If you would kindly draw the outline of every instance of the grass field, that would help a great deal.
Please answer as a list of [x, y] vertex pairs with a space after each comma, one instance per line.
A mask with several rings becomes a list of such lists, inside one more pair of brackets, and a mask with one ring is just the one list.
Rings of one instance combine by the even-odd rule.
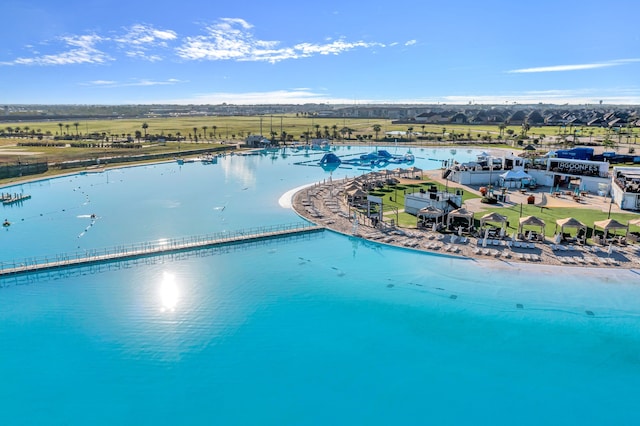
[[[180, 134], [184, 137], [197, 134], [200, 140], [243, 139], [250, 134], [262, 134], [268, 137], [274, 133], [279, 137], [283, 131], [297, 140], [306, 132], [310, 132], [314, 138], [317, 130], [324, 137], [327, 133], [331, 136], [348, 137], [346, 133], [340, 133], [342, 128], [352, 129], [351, 137], [364, 136], [375, 138], [374, 125], [381, 126], [377, 136], [382, 139], [385, 132], [407, 132], [409, 128], [418, 133], [435, 136], [443, 136], [448, 140], [452, 133], [466, 139], [477, 139], [490, 134], [494, 140], [500, 132], [499, 125], [476, 125], [394, 124], [390, 120], [359, 118], [345, 119], [312, 117], [291, 115], [272, 116], [176, 117], [168, 118], [93, 120], [85, 121], [52, 121], [3, 123], [3, 130], [20, 128], [25, 135], [32, 132], [45, 133], [49, 132], [52, 136], [68, 134], [81, 137], [90, 133], [104, 134], [119, 137], [123, 135], [135, 135], [136, 130], [145, 133], [142, 127], [145, 122], [149, 127], [145, 130], [150, 134], [166, 136]], [[544, 135], [548, 137], [560, 134], [571, 134], [571, 129], [557, 127], [545, 126], [531, 128], [528, 133], [531, 139]], [[601, 138], [607, 134], [607, 129], [594, 127], [579, 130], [582, 137]], [[510, 130], [517, 134], [521, 133], [521, 126], [508, 126], [504, 129], [504, 134]]]

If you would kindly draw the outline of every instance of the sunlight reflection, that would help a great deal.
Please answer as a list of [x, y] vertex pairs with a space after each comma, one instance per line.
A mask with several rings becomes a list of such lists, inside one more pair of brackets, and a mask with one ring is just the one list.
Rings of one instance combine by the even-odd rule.
[[164, 271], [162, 281], [160, 287], [160, 295], [162, 307], [162, 311], [175, 311], [175, 308], [179, 300], [179, 293], [177, 284], [174, 275]]

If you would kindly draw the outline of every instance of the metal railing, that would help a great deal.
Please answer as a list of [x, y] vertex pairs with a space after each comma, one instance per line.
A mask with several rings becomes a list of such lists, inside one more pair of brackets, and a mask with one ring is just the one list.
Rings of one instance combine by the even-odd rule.
[[7, 275], [56, 268], [130, 258], [149, 256], [171, 252], [193, 250], [216, 245], [247, 242], [259, 239], [269, 238], [325, 229], [323, 227], [309, 223], [293, 223], [285, 224], [262, 226], [230, 231], [223, 231], [211, 234], [164, 239], [98, 249], [90, 249], [68, 253], [57, 254], [50, 256], [31, 257], [16, 261], [0, 262], [0, 275]]

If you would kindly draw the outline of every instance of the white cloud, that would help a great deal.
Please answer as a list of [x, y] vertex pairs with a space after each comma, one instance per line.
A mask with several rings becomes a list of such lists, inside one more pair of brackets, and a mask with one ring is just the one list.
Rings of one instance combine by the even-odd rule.
[[[159, 29], [147, 24], [138, 24], [125, 28], [120, 33], [103, 36], [95, 34], [66, 36], [58, 39], [63, 45], [57, 49], [62, 53], [42, 54], [30, 49], [31, 55], [0, 63], [0, 65], [58, 65], [81, 64], [102, 64], [126, 57], [137, 60], [156, 62], [165, 59], [167, 50], [177, 45], [175, 53], [182, 60], [239, 61], [248, 61], [276, 63], [281, 61], [323, 55], [337, 55], [356, 49], [385, 48], [385, 44], [377, 42], [351, 41], [344, 39], [333, 40], [329, 39], [319, 43], [305, 42], [287, 46], [276, 40], [263, 40], [256, 37], [253, 32], [253, 25], [243, 19], [237, 18], [224, 18], [205, 28], [205, 34], [180, 38], [175, 31], [168, 29]], [[416, 40], [405, 41], [405, 46], [414, 45]], [[97, 48], [98, 44], [104, 45], [103, 50]]]
[[138, 24], [126, 29], [125, 34], [112, 38], [120, 47], [124, 49], [127, 57], [146, 60], [154, 63], [163, 59], [158, 53], [148, 53], [150, 49], [168, 48], [168, 41], [177, 39], [177, 33], [171, 30], [160, 30], [148, 25]]
[[114, 59], [104, 52], [97, 49], [94, 45], [107, 40], [97, 35], [83, 35], [79, 36], [67, 36], [59, 38], [69, 49], [63, 53], [36, 56], [28, 58], [24, 57], [15, 59], [11, 64], [24, 65], [56, 65], [79, 64], [102, 64]]
[[404, 43], [406, 44], [403, 45], [407, 46], [411, 46], [416, 44], [417, 42], [417, 40], [413, 39], [414, 40], [410, 40]]
[[109, 80], [95, 80], [84, 83], [80, 84], [84, 86], [107, 87], [123, 87], [146, 86], [151, 86], [172, 85], [182, 83], [185, 81], [173, 78], [165, 80], [160, 80], [138, 79], [126, 82], [121, 82]]
[[126, 33], [115, 38], [114, 41], [127, 45], [162, 45], [166, 46], [166, 41], [171, 40], [175, 40], [177, 36], [176, 32], [169, 30], [159, 30], [150, 25], [136, 24], [126, 30]]
[[293, 59], [318, 55], [337, 55], [343, 52], [358, 48], [385, 47], [380, 43], [369, 43], [361, 41], [351, 42], [343, 40], [331, 41], [323, 44], [305, 43], [300, 43], [291, 47], [281, 47], [279, 41], [271, 41], [256, 39], [251, 31], [252, 25], [241, 19], [225, 18], [215, 25], [211, 25], [206, 28], [207, 34], [193, 37], [187, 37], [182, 45], [177, 50], [178, 57], [189, 60], [226, 60], [249, 61], [264, 61], [274, 63], [288, 59]]
[[508, 71], [508, 73], [532, 73], [555, 72], [561, 72], [583, 70], [618, 66], [629, 63], [640, 61], [639, 59], [622, 59], [596, 63], [565, 65], [561, 65], [537, 67], [518, 69]]

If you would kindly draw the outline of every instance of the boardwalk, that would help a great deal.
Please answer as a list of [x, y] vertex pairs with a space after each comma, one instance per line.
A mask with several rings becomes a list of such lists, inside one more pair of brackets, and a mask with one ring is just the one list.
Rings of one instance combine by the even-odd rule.
[[312, 224], [299, 224], [277, 225], [230, 232], [223, 232], [211, 235], [162, 240], [100, 250], [89, 250], [82, 253], [56, 255], [52, 257], [26, 259], [20, 262], [6, 262], [0, 263], [0, 277], [36, 272], [54, 269], [89, 265], [99, 263], [126, 260], [200, 249], [223, 245], [244, 243], [273, 238], [291, 236], [299, 234], [323, 231], [325, 227]]

